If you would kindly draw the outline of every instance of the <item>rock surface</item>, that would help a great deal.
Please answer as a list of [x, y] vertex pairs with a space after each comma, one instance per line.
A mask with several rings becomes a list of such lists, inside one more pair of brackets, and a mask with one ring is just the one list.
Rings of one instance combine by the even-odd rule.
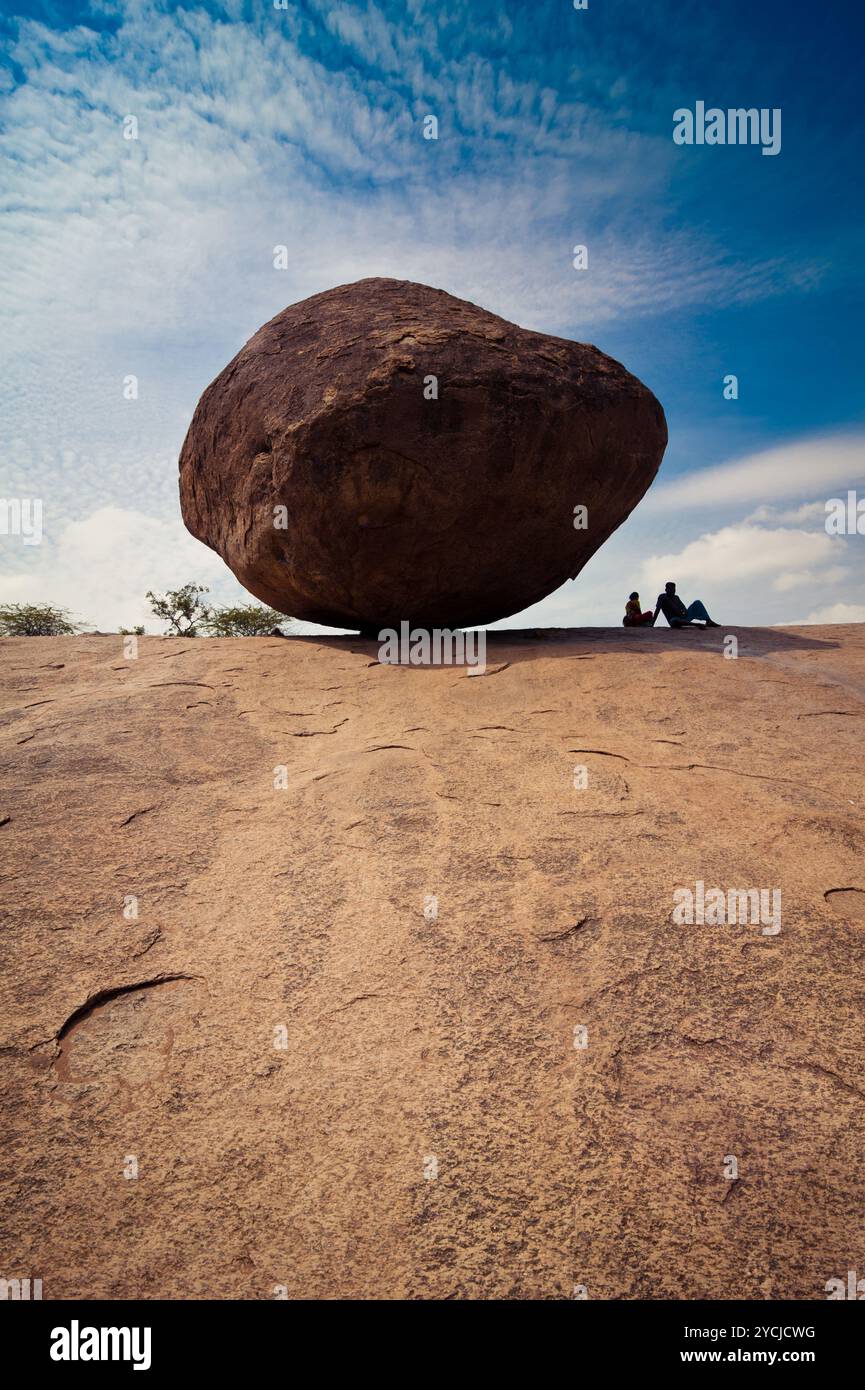
[[[720, 633], [606, 630], [491, 638], [487, 675], [375, 664], [376, 646], [361, 639], [140, 640], [138, 660], [124, 660], [120, 638], [8, 639], [0, 643], [3, 868], [0, 1266], [4, 1277], [43, 1277], [45, 1298], [273, 1298], [276, 1287], [312, 1298], [570, 1298], [577, 1283], [593, 1298], [825, 1298], [826, 1280], [865, 1268], [865, 1060], [861, 1046], [863, 977], [865, 628], [739, 630], [739, 660], [724, 660]], [[674, 926], [672, 892], [694, 882], [782, 889], [783, 930], [765, 937], [757, 926]], [[438, 897], [437, 921], [423, 917], [427, 895]], [[738, 1180], [724, 1178], [726, 1156], [738, 1159]], [[588, 787], [574, 787], [574, 766], [588, 768]]]
[[[242, 584], [262, 601], [297, 618], [373, 631], [408, 620], [425, 627], [483, 624], [520, 611], [573, 577], [638, 503], [657, 472], [668, 439], [663, 411], [653, 394], [619, 364], [590, 346], [525, 330], [474, 305], [427, 286], [388, 279], [370, 279], [332, 289], [289, 307], [261, 328], [202, 395], [179, 458], [183, 518], [192, 534], [219, 552]], [[587, 507], [587, 528], [573, 526], [576, 506]]]

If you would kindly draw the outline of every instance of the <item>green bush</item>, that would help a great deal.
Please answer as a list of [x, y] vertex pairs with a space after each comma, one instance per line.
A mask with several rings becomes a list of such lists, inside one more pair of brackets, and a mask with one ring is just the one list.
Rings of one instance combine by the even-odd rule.
[[203, 625], [211, 636], [222, 637], [247, 637], [268, 635], [282, 623], [289, 621], [286, 616], [269, 607], [256, 604], [249, 604], [214, 609], [209, 614]]
[[44, 636], [73, 635], [79, 630], [79, 626], [70, 622], [67, 610], [48, 605], [30, 604], [10, 604], [0, 606], [0, 636]]

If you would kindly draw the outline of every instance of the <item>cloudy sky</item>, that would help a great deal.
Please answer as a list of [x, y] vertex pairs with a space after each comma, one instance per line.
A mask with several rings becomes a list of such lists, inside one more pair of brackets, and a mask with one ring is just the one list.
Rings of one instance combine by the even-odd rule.
[[[863, 121], [856, 62], [863, 33], [858, 3], [791, 8], [789, 3], [593, 0], [580, 12], [570, 0], [402, 0], [401, 4], [232, 0], [222, 5], [7, 0], [0, 79], [4, 165], [0, 238], [2, 496], [43, 498], [43, 544], [0, 535], [0, 601], [55, 601], [104, 630], [149, 619], [144, 593], [197, 578], [225, 603], [244, 594], [220, 560], [184, 532], [177, 503], [177, 454], [200, 392], [261, 324], [293, 300], [370, 274], [424, 280], [530, 327], [596, 343], [653, 388], [666, 409], [671, 440], [659, 478], [641, 506], [577, 579], [509, 625], [618, 623], [631, 586], [650, 602], [668, 577], [729, 624], [865, 620], [865, 536], [827, 536], [825, 500], [865, 486], [861, 153]], [[753, 146], [681, 146], [672, 141], [674, 110], [696, 104], [781, 108], [782, 149], [770, 158]], [[589, 246], [589, 270], [573, 270], [572, 246]], [[439, 140], [422, 139], [424, 115], [438, 116]], [[739, 400], [724, 400], [725, 375], [738, 376]], [[289, 247], [288, 269], [274, 269], [273, 246]], [[124, 400], [124, 377], [138, 377], [138, 399]], [[134, 116], [138, 139], [123, 138]]]

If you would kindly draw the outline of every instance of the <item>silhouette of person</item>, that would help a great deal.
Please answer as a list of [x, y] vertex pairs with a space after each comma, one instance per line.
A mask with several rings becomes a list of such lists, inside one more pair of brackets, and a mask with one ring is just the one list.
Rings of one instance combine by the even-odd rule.
[[677, 593], [675, 583], [670, 581], [665, 584], [665, 592], [658, 596], [654, 613], [655, 621], [659, 612], [663, 612], [670, 628], [678, 628], [692, 624], [696, 621], [701, 622], [708, 628], [715, 628], [720, 625], [711, 619], [702, 601], [698, 599], [686, 607], [684, 603]]
[[641, 626], [647, 624], [654, 625], [655, 615], [650, 611], [642, 612], [639, 598], [639, 593], [635, 591], [630, 594], [629, 600], [626, 604], [625, 615], [623, 619], [623, 625], [627, 627], [632, 626]]

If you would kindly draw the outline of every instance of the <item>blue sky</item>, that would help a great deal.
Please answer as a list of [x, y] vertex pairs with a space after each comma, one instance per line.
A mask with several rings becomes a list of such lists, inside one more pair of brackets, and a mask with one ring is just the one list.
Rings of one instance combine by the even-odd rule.
[[[199, 393], [262, 322], [291, 302], [336, 284], [377, 273], [436, 284], [530, 327], [596, 343], [651, 385], [667, 411], [671, 439], [660, 477], [642, 505], [574, 582], [532, 609], [524, 621], [569, 624], [618, 622], [630, 586], [650, 600], [669, 576], [728, 623], [864, 620], [865, 537], [828, 538], [824, 502], [851, 487], [865, 495], [861, 149], [865, 135], [857, 71], [864, 26], [856, 4], [729, 3], [556, 3], [356, 4], [311, 1], [290, 5], [17, 4], [2, 22], [2, 316], [3, 497], [43, 497], [46, 535], [39, 547], [0, 535], [0, 600], [55, 600], [104, 629], [147, 618], [144, 591], [198, 577], [226, 602], [241, 593], [220, 560], [184, 533], [177, 506], [176, 457]], [[672, 139], [674, 110], [695, 104], [782, 109], [782, 151], [771, 158], [752, 146], [677, 146]], [[589, 246], [589, 270], [576, 273], [570, 255], [576, 242]], [[725, 374], [738, 375], [739, 400], [722, 399]], [[438, 116], [439, 140], [421, 138], [425, 114]], [[276, 244], [289, 247], [289, 269], [273, 269]], [[138, 377], [138, 400], [123, 399], [123, 377]], [[138, 119], [138, 140], [123, 140], [123, 119]]]

